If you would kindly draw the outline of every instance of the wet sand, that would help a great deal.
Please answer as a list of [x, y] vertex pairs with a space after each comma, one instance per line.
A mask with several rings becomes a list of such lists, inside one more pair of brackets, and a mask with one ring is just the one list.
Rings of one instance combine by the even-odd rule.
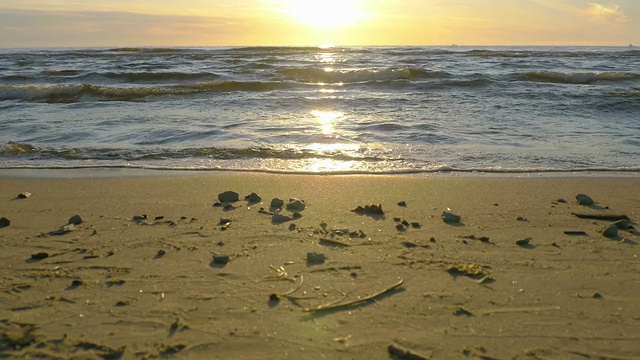
[[[633, 229], [622, 229], [611, 239], [598, 232], [614, 220], [582, 219], [572, 213], [628, 216], [633, 224], [640, 219], [640, 178], [575, 177], [511, 178], [478, 175], [466, 177], [413, 175], [390, 176], [329, 176], [240, 173], [206, 173], [179, 176], [49, 177], [0, 176], [0, 216], [11, 221], [0, 232], [0, 357], [63, 358], [150, 358], [173, 356], [177, 358], [310, 359], [468, 358], [485, 359], [640, 359], [640, 234]], [[294, 212], [268, 209], [272, 198], [302, 198], [306, 206], [294, 220]], [[220, 192], [236, 191], [241, 199], [227, 207], [214, 205]], [[359, 214], [351, 210], [380, 203], [385, 214]], [[582, 192], [596, 201], [592, 206], [579, 205], [574, 197]], [[445, 223], [440, 216], [445, 210], [461, 217], [460, 223]], [[260, 203], [248, 204], [243, 198], [253, 192], [263, 197]], [[62, 229], [73, 215], [80, 215], [82, 223]], [[293, 219], [282, 223], [272, 222], [274, 212]], [[15, 198], [24, 191], [33, 194], [26, 199]]]

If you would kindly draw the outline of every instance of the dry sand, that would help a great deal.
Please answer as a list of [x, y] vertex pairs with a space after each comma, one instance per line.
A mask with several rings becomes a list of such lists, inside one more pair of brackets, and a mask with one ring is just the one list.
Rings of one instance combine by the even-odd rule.
[[[607, 238], [597, 231], [613, 221], [578, 218], [571, 213], [624, 214], [637, 222], [640, 217], [640, 178], [525, 178], [429, 176], [333, 176], [212, 173], [180, 176], [47, 178], [43, 177], [0, 177], [0, 215], [12, 223], [0, 229], [0, 357], [129, 359], [159, 357], [241, 359], [458, 359], [640, 359], [640, 234], [634, 230], [620, 230], [618, 237]], [[273, 197], [304, 199], [307, 205], [300, 219], [273, 225], [268, 205]], [[218, 194], [229, 189], [241, 194], [232, 211], [213, 206]], [[382, 204], [383, 216], [358, 215], [350, 210], [370, 204]], [[80, 215], [83, 222], [70, 232], [57, 231], [74, 215]], [[462, 219], [458, 224], [443, 223], [441, 213], [449, 208]], [[585, 192], [597, 202], [592, 206], [577, 205], [575, 195]], [[241, 199], [253, 191], [261, 196], [263, 202], [249, 206]], [[318, 265], [306, 261], [309, 251], [324, 255], [327, 259]], [[229, 255], [227, 265], [212, 262], [215, 255]], [[517, 246], [516, 240], [530, 238], [529, 246]], [[21, 192], [31, 192], [29, 199], [15, 199]], [[404, 230], [396, 229], [403, 219], [410, 225]], [[584, 235], [566, 235], [564, 231], [585, 231]], [[330, 304], [338, 307], [314, 310]], [[144, 221], [131, 220], [144, 214]], [[220, 225], [221, 217], [231, 221]]]

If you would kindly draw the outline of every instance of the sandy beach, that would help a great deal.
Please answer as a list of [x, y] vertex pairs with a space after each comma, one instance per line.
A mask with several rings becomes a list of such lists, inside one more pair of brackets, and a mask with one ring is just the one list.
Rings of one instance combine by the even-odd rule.
[[[0, 233], [0, 357], [62, 359], [147, 359], [170, 356], [188, 359], [587, 359], [640, 359], [640, 233], [633, 228], [640, 219], [640, 177], [524, 176], [520, 177], [423, 175], [283, 175], [252, 173], [196, 173], [188, 175], [47, 177], [44, 171], [37, 176], [0, 176], [0, 216], [6, 219]], [[237, 192], [239, 201], [220, 201], [218, 195], [227, 191]], [[585, 193], [596, 203], [582, 206], [575, 197]], [[624, 216], [629, 217], [605, 235], [600, 231]], [[269, 207], [273, 198], [285, 200], [281, 209]], [[253, 204], [244, 199], [253, 192], [262, 198]], [[443, 211], [461, 218], [443, 221]], [[291, 198], [303, 200], [286, 209]]]

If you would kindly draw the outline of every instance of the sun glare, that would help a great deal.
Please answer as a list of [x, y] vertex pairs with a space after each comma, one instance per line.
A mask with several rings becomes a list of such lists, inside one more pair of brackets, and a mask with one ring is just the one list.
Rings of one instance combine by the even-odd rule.
[[362, 17], [362, 13], [359, 7], [359, 0], [293, 0], [291, 7], [292, 16], [299, 22], [307, 25], [322, 28], [335, 28], [353, 25]]

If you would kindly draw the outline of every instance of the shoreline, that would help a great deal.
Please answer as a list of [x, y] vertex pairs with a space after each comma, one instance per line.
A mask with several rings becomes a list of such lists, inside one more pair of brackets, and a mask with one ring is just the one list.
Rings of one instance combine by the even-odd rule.
[[89, 167], [85, 168], [72, 168], [0, 169], [0, 178], [37, 178], [44, 179], [49, 178], [53, 179], [60, 178], [102, 178], [133, 177], [165, 177], [204, 176], [214, 176], [218, 174], [259, 174], [289, 176], [404, 176], [444, 177], [497, 178], [522, 178], [526, 179], [539, 178], [640, 178], [640, 171], [633, 170], [625, 171], [616, 170], [606, 171], [594, 171], [590, 170], [580, 171], [478, 171], [464, 170], [397, 172], [379, 173], [353, 172], [290, 172], [243, 170], [225, 170], [209, 169], [187, 170], [131, 168], [119, 168]]
[[[640, 316], [640, 235], [636, 229], [622, 229], [610, 239], [599, 232], [610, 220], [581, 219], [573, 214], [626, 215], [636, 227], [640, 217], [640, 177], [503, 177], [485, 176], [343, 175], [330, 176], [224, 172], [163, 176], [121, 176], [126, 170], [99, 177], [13, 177], [0, 174], [0, 185], [4, 195], [0, 215], [12, 221], [0, 233], [0, 357], [84, 358], [208, 358], [383, 359], [413, 355], [423, 358], [547, 358], [582, 359], [589, 357], [632, 359], [640, 357], [640, 335], [635, 332]], [[305, 200], [305, 210], [270, 210], [271, 198]], [[240, 199], [227, 208], [214, 205], [225, 190], [238, 192]], [[381, 204], [384, 214], [354, 213], [356, 207]], [[589, 206], [577, 204], [575, 195], [587, 194], [597, 202]], [[461, 216], [461, 221], [445, 223], [440, 216], [446, 211]], [[263, 198], [254, 204], [242, 199], [254, 191]], [[80, 215], [82, 222], [63, 230], [73, 215]], [[21, 192], [31, 192], [30, 198], [17, 199]], [[283, 215], [287, 221], [275, 221], [275, 214]]]

